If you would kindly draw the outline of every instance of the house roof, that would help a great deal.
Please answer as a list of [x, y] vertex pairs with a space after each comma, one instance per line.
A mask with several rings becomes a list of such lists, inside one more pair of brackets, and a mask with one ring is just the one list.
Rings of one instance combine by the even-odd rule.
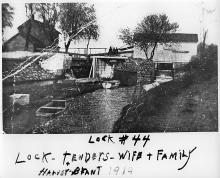
[[[32, 21], [35, 23], [39, 24], [38, 25], [43, 27], [45, 25], [43, 23], [37, 20], [33, 19], [30, 18], [30, 19], [26, 21], [22, 24], [20, 26], [19, 25], [17, 29], [20, 31], [21, 28], [26, 25]], [[54, 32], [59, 34], [61, 33], [54, 28]]]
[[9, 39], [2, 44], [5, 45], [11, 41], [20, 34], [18, 33], [16, 34]]
[[[33, 36], [31, 35], [29, 36], [29, 40], [32, 44], [33, 43], [34, 46], [37, 47], [42, 48], [47, 47], [43, 44], [45, 43], [43, 43], [39, 40]], [[25, 38], [25, 35], [21, 34], [24, 38]]]
[[[42, 48], [46, 46], [39, 40], [31, 35], [29, 37], [29, 42], [30, 42], [36, 47], [41, 47]], [[3, 45], [5, 45], [11, 41], [19, 35], [20, 35], [24, 38], [26, 38], [24, 34], [20, 33], [18, 33], [16, 34], [4, 43]]]
[[170, 34], [166, 34], [169, 35], [172, 40], [176, 42], [198, 42], [198, 35], [196, 34], [179, 33], [174, 33]]
[[162, 37], [162, 38], [168, 40], [166, 41], [179, 42], [196, 42], [194, 43], [198, 42], [198, 35], [196, 34], [180, 33], [176, 33], [164, 34], [161, 36], [158, 34], [145, 34], [137, 33], [139, 34], [135, 34], [134, 37], [136, 39], [142, 39], [144, 35], [145, 40], [146, 39], [149, 40], [153, 40], [157, 38], [158, 39]]

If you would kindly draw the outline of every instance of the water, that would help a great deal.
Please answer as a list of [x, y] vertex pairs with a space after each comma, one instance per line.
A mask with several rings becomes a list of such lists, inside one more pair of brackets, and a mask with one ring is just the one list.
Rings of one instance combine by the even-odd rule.
[[[123, 107], [132, 101], [132, 97], [135, 89], [135, 85], [131, 87], [123, 87], [112, 89], [100, 89], [93, 92], [77, 96], [73, 98], [67, 102], [67, 109], [60, 115], [56, 118], [53, 118], [49, 125], [46, 129], [48, 128], [52, 128], [61, 134], [64, 133], [102, 133], [111, 132], [115, 121], [120, 117], [120, 114]], [[35, 111], [40, 107], [34, 105], [30, 107], [24, 107], [18, 114], [14, 114], [13, 119], [5, 114], [4, 117], [4, 130], [8, 133], [24, 133], [32, 128], [37, 124], [39, 124], [39, 121], [43, 123], [47, 122], [47, 120], [39, 120], [35, 116]], [[54, 81], [44, 81], [46, 82], [31, 83], [27, 85], [23, 84], [21, 86], [23, 91], [26, 88], [27, 92], [32, 92], [31, 97], [34, 95], [44, 94], [45, 96], [38, 96], [41, 97], [39, 101], [41, 103], [43, 99], [47, 104], [47, 100], [50, 101], [51, 99], [46, 96], [43, 88], [52, 88]], [[7, 91], [7, 89], [3, 87], [3, 91]], [[50, 89], [47, 94], [51, 94]], [[49, 133], [53, 133], [53, 131], [49, 130]]]
[[[57, 81], [53, 80], [48, 80], [46, 81], [33, 81], [29, 82], [17, 83], [14, 88], [11, 84], [9, 85], [4, 85], [3, 83], [3, 128], [6, 133], [14, 133], [19, 134], [24, 133], [29, 130], [34, 126], [37, 121], [35, 117], [35, 113], [38, 108], [44, 104], [48, 103], [51, 99], [51, 95], [53, 94], [53, 87], [56, 82], [60, 82], [60, 80]], [[13, 109], [12, 104], [10, 101], [10, 97], [14, 92], [18, 94], [30, 94], [30, 104], [25, 106], [14, 107], [14, 112], [12, 112]]]
[[99, 89], [92, 93], [88, 93], [81, 96], [78, 96], [69, 102], [69, 105], [66, 112], [61, 116], [64, 117], [71, 122], [74, 120], [78, 122], [82, 122], [78, 126], [79, 131], [85, 133], [102, 133], [111, 132], [113, 127], [114, 123], [120, 116], [121, 111], [124, 106], [131, 102], [133, 94], [135, 87], [122, 87], [124, 88], [110, 89]]

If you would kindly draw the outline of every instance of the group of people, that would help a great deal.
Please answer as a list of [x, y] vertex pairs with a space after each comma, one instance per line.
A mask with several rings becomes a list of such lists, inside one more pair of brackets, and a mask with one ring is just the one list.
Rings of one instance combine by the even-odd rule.
[[114, 55], [118, 54], [118, 48], [116, 47], [117, 48], [111, 47], [110, 46], [108, 53], [108, 55]]

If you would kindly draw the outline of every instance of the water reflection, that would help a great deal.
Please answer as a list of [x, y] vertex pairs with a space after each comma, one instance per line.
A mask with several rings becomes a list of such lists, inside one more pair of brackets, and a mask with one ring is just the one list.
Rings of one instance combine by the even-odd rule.
[[[124, 87], [113, 89], [100, 89], [93, 92], [77, 96], [67, 102], [68, 103], [67, 108], [59, 117], [54, 119], [55, 124], [58, 129], [60, 134], [65, 133], [102, 133], [111, 132], [115, 121], [120, 117], [120, 112], [124, 106], [131, 102], [135, 88], [135, 86], [130, 87]], [[8, 133], [24, 133], [32, 128], [37, 124], [39, 124], [39, 119], [35, 118], [35, 113], [39, 106], [31, 104], [33, 106], [27, 106], [21, 109], [15, 114], [11, 117], [10, 112], [4, 112], [4, 130]], [[39, 99], [38, 103], [39, 102], [45, 103], [50, 102], [51, 98], [45, 96], [53, 94], [47, 92], [47, 87], [52, 88], [55, 81], [44, 81], [42, 82], [33, 82], [26, 84], [20, 84], [19, 89], [25, 93], [32, 92], [31, 99], [36, 95]], [[9, 86], [4, 88], [5, 92], [13, 89]], [[57, 119], [61, 119], [61, 123], [57, 122]], [[39, 89], [43, 91], [36, 90], [36, 88], [41, 88]], [[5, 97], [4, 101], [7, 101], [7, 97]], [[9, 106], [7, 102], [4, 106]]]
[[107, 89], [101, 89], [96, 91], [92, 93], [88, 93], [82, 96], [78, 96], [73, 100], [69, 103], [69, 107], [66, 113], [61, 117], [66, 117], [70, 120], [75, 120], [79, 122], [81, 119], [82, 125], [82, 132], [87, 133], [100, 133], [111, 132], [113, 127], [114, 122], [120, 117], [120, 112], [124, 106], [131, 102], [132, 97], [135, 87], [125, 87], [123, 88], [119, 88], [111, 90]]

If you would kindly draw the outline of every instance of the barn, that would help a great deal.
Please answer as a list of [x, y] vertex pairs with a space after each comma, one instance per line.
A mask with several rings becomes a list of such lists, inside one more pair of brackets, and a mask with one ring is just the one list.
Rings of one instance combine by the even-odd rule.
[[[155, 51], [155, 56], [154, 54], [153, 60], [155, 63], [164, 62], [184, 63], [188, 63], [190, 61], [191, 57], [192, 56], [197, 54], [198, 36], [197, 34], [181, 33], [174, 33], [170, 34], [166, 34], [165, 38], [169, 38], [172, 42], [171, 45], [158, 45]], [[144, 52], [139, 50], [140, 49], [134, 49], [134, 57], [137, 58], [146, 58]], [[147, 34], [146, 33], [146, 38], [148, 38]]]
[[[50, 29], [43, 24], [43, 23], [39, 21], [34, 19], [33, 15], [31, 18], [22, 24], [18, 27], [18, 33], [16, 34], [8, 40], [3, 44], [3, 51], [29, 51], [34, 52], [38, 51], [42, 48], [44, 48], [50, 45], [54, 42], [55, 39], [58, 39], [60, 33], [54, 28]], [[56, 43], [58, 43], [58, 40], [56, 40]]]
[[[164, 34], [162, 37], [172, 42], [168, 45], [161, 45], [159, 42], [155, 50], [153, 58], [154, 76], [162, 74], [161, 75], [165, 74], [174, 77], [175, 73], [174, 70], [190, 62], [192, 56], [197, 55], [198, 36], [197, 34], [187, 33], [171, 33], [169, 34]], [[140, 58], [144, 59], [146, 58], [145, 53], [141, 50], [135, 47], [134, 50], [133, 57], [136, 58]], [[135, 34], [134, 38], [141, 38], [150, 39], [150, 40], [158, 37], [160, 35], [156, 34], [155, 35], [141, 34]]]

